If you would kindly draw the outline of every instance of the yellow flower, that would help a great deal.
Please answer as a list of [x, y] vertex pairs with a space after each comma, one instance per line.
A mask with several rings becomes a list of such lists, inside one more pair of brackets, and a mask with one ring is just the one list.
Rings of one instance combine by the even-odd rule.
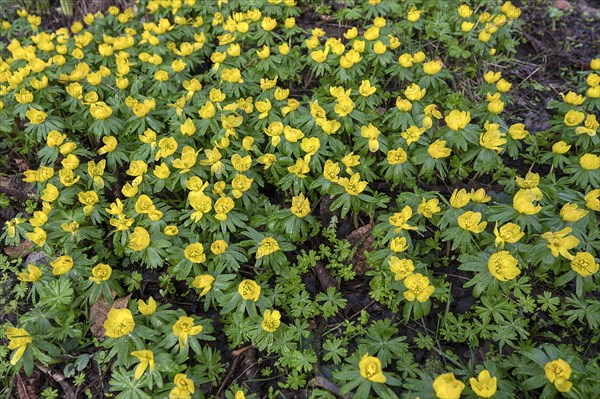
[[535, 188], [538, 186], [540, 179], [540, 175], [537, 173], [528, 172], [525, 177], [524, 179], [518, 176], [516, 177], [516, 181], [520, 188], [530, 190]]
[[169, 395], [169, 399], [190, 399], [195, 390], [193, 380], [188, 378], [185, 374], [180, 373], [175, 376], [174, 381], [176, 386], [170, 391]]
[[479, 375], [477, 379], [473, 377], [470, 378], [470, 385], [475, 394], [483, 398], [490, 398], [496, 393], [497, 389], [497, 377], [492, 378], [488, 370], [483, 370]]
[[556, 154], [563, 154], [567, 152], [571, 147], [571, 145], [569, 145], [565, 142], [561, 140], [553, 144], [552, 148], [552, 152]]
[[422, 89], [415, 83], [413, 83], [405, 89], [404, 94], [408, 100], [413, 101], [417, 101], [423, 98], [426, 93], [426, 89]]
[[431, 218], [434, 214], [438, 213], [442, 210], [439, 206], [439, 199], [435, 198], [428, 200], [422, 197], [422, 201], [418, 207], [417, 213], [422, 215], [427, 218]]
[[206, 254], [204, 252], [204, 248], [202, 244], [198, 242], [188, 245], [184, 251], [184, 255], [186, 259], [187, 259], [193, 263], [201, 263], [205, 262], [206, 258]]
[[320, 146], [320, 141], [318, 137], [312, 137], [310, 138], [303, 138], [301, 144], [301, 149], [309, 155], [311, 156], [315, 154], [319, 150]]
[[434, 60], [423, 64], [423, 69], [426, 74], [430, 75], [434, 75], [438, 73], [442, 68], [442, 63], [438, 60]]
[[138, 381], [149, 366], [151, 372], [153, 372], [155, 367], [154, 355], [151, 350], [140, 350], [129, 353], [133, 356], [137, 358], [140, 362], [136, 368], [134, 374], [134, 378]]
[[504, 79], [500, 79], [496, 84], [496, 89], [497, 87], [498, 92], [503, 93], [508, 92], [512, 86], [513, 85]]
[[242, 78], [240, 70], [237, 68], [229, 68], [231, 69], [224, 68], [221, 72], [221, 79], [226, 82], [231, 83], [243, 83], [244, 81]]
[[482, 214], [478, 212], [468, 211], [458, 216], [457, 220], [459, 227], [465, 230], [475, 233], [480, 233], [485, 230], [486, 227], [488, 223], [484, 221], [480, 223], [481, 217], [482, 219]]
[[41, 248], [44, 244], [46, 240], [46, 234], [44, 230], [39, 227], [35, 227], [33, 232], [31, 233], [26, 233], [26, 238], [31, 241], [33, 242]]
[[451, 155], [452, 150], [446, 147], [446, 140], [437, 139], [435, 142], [431, 143], [428, 147], [428, 153], [432, 158], [437, 159], [445, 158]]
[[141, 160], [134, 160], [130, 162], [129, 167], [126, 172], [127, 175], [135, 177], [141, 176], [146, 173], [148, 169], [148, 165], [145, 161]]
[[368, 139], [369, 152], [376, 152], [379, 148], [379, 144], [378, 139], [380, 132], [378, 128], [374, 126], [371, 123], [367, 126], [361, 126], [361, 136]]
[[591, 137], [596, 136], [598, 128], [600, 125], [596, 118], [596, 116], [592, 114], [588, 114], [583, 126], [580, 126], [575, 129], [576, 134], [586, 134]]
[[51, 167], [45, 167], [41, 166], [38, 170], [26, 170], [24, 173], [25, 177], [22, 181], [30, 183], [37, 182], [42, 182], [47, 180], [51, 178], [54, 174], [54, 169]]
[[180, 126], [180, 131], [183, 135], [187, 136], [191, 136], [196, 132], [196, 128], [192, 119], [188, 118], [187, 118], [184, 123]]
[[92, 275], [88, 278], [93, 281], [97, 284], [102, 284], [100, 283], [109, 279], [112, 273], [112, 268], [108, 264], [98, 263], [92, 270]]
[[520, 226], [510, 222], [498, 228], [498, 224], [497, 222], [494, 229], [495, 241], [495, 247], [503, 248], [506, 243], [515, 243], [519, 241], [525, 234], [521, 230]]
[[234, 154], [231, 158], [232, 165], [236, 171], [240, 172], [244, 172], [248, 170], [251, 166], [252, 160], [251, 156], [249, 155], [242, 157], [238, 154]]
[[339, 164], [328, 159], [325, 164], [324, 167], [323, 173], [323, 177], [327, 180], [335, 183], [339, 181], [339, 177], [340, 169]]
[[375, 93], [377, 89], [375, 88], [377, 87], [371, 86], [370, 80], [363, 80], [359, 88], [359, 92], [361, 96], [366, 97], [367, 97]]
[[517, 192], [513, 198], [513, 208], [520, 213], [528, 215], [532, 215], [536, 214], [540, 212], [542, 208], [540, 205], [534, 205], [534, 201], [538, 201], [542, 199], [542, 193], [537, 189], [522, 189]]
[[179, 345], [180, 349], [187, 345], [187, 342], [190, 335], [196, 335], [201, 333], [203, 329], [202, 325], [194, 326], [194, 321], [192, 317], [184, 316], [180, 316], [178, 320], [174, 324], [172, 328], [173, 334], [178, 337]]
[[560, 93], [561, 96], [563, 100], [566, 104], [578, 106], [582, 104], [585, 100], [585, 97], [577, 94], [571, 91], [570, 91], [565, 95], [564, 93]]
[[235, 394], [234, 399], [246, 399], [244, 392], [241, 390], [239, 390], [235, 392]]
[[62, 134], [55, 130], [53, 130], [48, 133], [47, 141], [46, 142], [49, 147], [57, 147], [61, 145], [67, 137], [67, 135], [66, 134]]
[[428, 301], [430, 297], [436, 289], [430, 283], [428, 278], [420, 273], [408, 275], [404, 280], [404, 286], [408, 289], [403, 294], [404, 298], [409, 301], [413, 301], [416, 299], [417, 301], [422, 303]]
[[394, 237], [390, 242], [390, 248], [393, 252], [398, 253], [404, 252], [408, 248], [407, 243], [406, 237]]
[[407, 158], [407, 153], [400, 147], [396, 149], [392, 149], [388, 150], [387, 156], [387, 160], [388, 164], [393, 165], [398, 165], [403, 163], [406, 162]]
[[417, 9], [414, 5], [408, 12], [407, 16], [407, 20], [410, 22], [415, 22], [419, 20], [421, 15], [423, 11], [421, 10], [417, 10]]
[[[241, 198], [244, 192], [248, 191], [251, 187], [254, 180], [253, 178], [249, 178], [242, 174], [237, 174], [234, 178], [231, 183], [233, 189], [231, 194], [236, 198]], [[215, 203], [215, 209], [219, 206]]]
[[238, 292], [244, 300], [251, 300], [255, 302], [258, 301], [261, 291], [261, 287], [254, 280], [246, 279], [239, 283]]
[[572, 384], [569, 380], [572, 370], [569, 364], [565, 361], [559, 358], [559, 359], [552, 361], [545, 364], [544, 369], [546, 377], [549, 381], [555, 385], [556, 389], [560, 392], [567, 392], [571, 390]]
[[403, 230], [415, 230], [419, 229], [415, 226], [412, 226], [407, 223], [412, 216], [412, 208], [407, 204], [400, 212], [396, 212], [388, 218], [389, 224], [397, 228], [394, 231], [397, 233]]
[[256, 255], [255, 255], [257, 260], [263, 257], [271, 254], [281, 249], [278, 243], [274, 238], [270, 237], [266, 237], [261, 241], [260, 245], [257, 250]]
[[599, 271], [599, 266], [596, 262], [592, 254], [585, 252], [578, 252], [575, 256], [571, 261], [571, 267], [573, 271], [584, 277], [590, 276]]
[[23, 328], [19, 328], [9, 327], [6, 332], [6, 338], [9, 339], [8, 350], [17, 349], [13, 355], [10, 361], [11, 365], [15, 365], [20, 359], [23, 355], [26, 349], [28, 344], [32, 343], [32, 338], [30, 334]]
[[398, 63], [403, 67], [405, 68], [409, 68], [413, 66], [414, 64], [413, 58], [411, 54], [405, 53], [401, 55], [400, 55], [398, 59]]
[[26, 113], [26, 116], [31, 124], [40, 124], [45, 122], [47, 115], [45, 112], [37, 110], [38, 109], [33, 108], [29, 108]]
[[235, 206], [233, 199], [226, 197], [221, 197], [215, 202], [214, 206], [215, 214], [215, 218], [220, 221], [224, 221], [227, 220], [227, 215]]
[[558, 257], [559, 254], [568, 259], [571, 260], [575, 257], [569, 253], [569, 251], [579, 245], [580, 241], [574, 236], [566, 236], [574, 230], [570, 227], [568, 227], [556, 232], [546, 232], [542, 234], [542, 237], [547, 240], [548, 244], [547, 246], [551, 251], [551, 252], [554, 257]]
[[147, 230], [140, 226], [136, 226], [133, 232], [130, 236], [130, 240], [129, 247], [134, 251], [142, 251], [146, 249], [150, 244], [150, 236]]
[[398, 281], [402, 280], [413, 273], [415, 268], [414, 269], [414, 264], [412, 260], [408, 259], [400, 259], [396, 256], [392, 256], [388, 261], [388, 264], [392, 273], [395, 273], [395, 280]]
[[274, 332], [280, 325], [280, 321], [281, 315], [278, 310], [270, 311], [272, 310], [268, 309], [264, 311], [263, 320], [261, 324], [262, 329], [270, 333]]
[[94, 209], [95, 204], [100, 200], [96, 192], [92, 190], [93, 191], [82, 192], [78, 193], [78, 198], [79, 202], [83, 204], [84, 206], [83, 210], [85, 215], [87, 216], [91, 215]]
[[146, 304], [142, 299], [137, 300], [138, 311], [143, 315], [148, 316], [154, 314], [156, 310], [157, 306], [157, 305], [153, 297], [149, 297]]
[[308, 215], [311, 211], [310, 204], [309, 200], [301, 193], [300, 195], [292, 197], [292, 205], [290, 209], [293, 214], [298, 218], [302, 218]]
[[54, 269], [52, 271], [53, 275], [61, 275], [71, 270], [73, 266], [73, 258], [68, 255], [64, 255], [55, 259], [54, 261], [50, 262], [50, 266]]
[[110, 338], [118, 338], [126, 335], [130, 333], [134, 330], [135, 324], [132, 313], [128, 308], [122, 309], [111, 308], [105, 321], [103, 325], [106, 331], [106, 336]]
[[112, 115], [112, 108], [104, 102], [100, 101], [90, 105], [90, 113], [94, 119], [98, 120], [102, 120], [106, 119]]
[[360, 181], [360, 177], [359, 173], [354, 173], [349, 179], [344, 177], [345, 178], [339, 178], [338, 183], [345, 188], [346, 192], [351, 195], [355, 196], [363, 192], [367, 185], [367, 181]]
[[277, 26], [277, 22], [274, 18], [268, 17], [264, 17], [261, 23], [261, 26], [263, 30], [268, 31], [272, 31]]
[[586, 202], [586, 207], [594, 211], [600, 211], [600, 189], [596, 189], [591, 191], [585, 195], [584, 199]]
[[298, 158], [295, 164], [291, 166], [288, 167], [287, 170], [302, 179], [306, 177], [306, 173], [310, 172], [310, 168], [306, 159], [302, 158]]
[[42, 272], [40, 268], [35, 265], [31, 264], [30, 263], [27, 267], [27, 272], [23, 272], [19, 273], [17, 277], [20, 281], [29, 282], [37, 282], [42, 275]]
[[449, 201], [452, 207], [457, 209], [462, 208], [467, 205], [470, 201], [471, 199], [471, 195], [464, 188], [459, 190], [455, 189], [452, 194]]
[[453, 373], [448, 373], [437, 376], [433, 383], [433, 388], [435, 392], [437, 398], [442, 399], [459, 399], [461, 394], [465, 387], [464, 383], [456, 379]]
[[469, 18], [473, 13], [472, 9], [467, 5], [465, 4], [458, 6], [458, 13], [461, 18]]
[[215, 280], [214, 276], [207, 274], [203, 274], [205, 275], [200, 275], [195, 277], [192, 283], [192, 287], [199, 289], [203, 289], [202, 290], [199, 295], [200, 297], [204, 296], [211, 290], [212, 286], [212, 284]]
[[219, 255], [223, 254], [227, 250], [228, 246], [227, 242], [223, 240], [217, 240], [212, 243], [210, 248], [212, 253], [215, 255]]
[[580, 157], [580, 158], [579, 162], [581, 167], [585, 170], [595, 170], [599, 168], [600, 168], [600, 156], [594, 154], [588, 153], [587, 153]]
[[406, 131], [402, 132], [401, 135], [406, 141], [407, 142], [407, 146], [409, 146], [413, 143], [418, 141], [421, 135], [425, 132], [426, 128], [420, 128], [416, 126], [413, 125], [408, 127]]
[[99, 149], [98, 150], [98, 154], [101, 155], [112, 152], [116, 149], [118, 142], [115, 136], [104, 136], [101, 141], [105, 144]]
[[471, 119], [470, 112], [459, 111], [457, 110], [452, 110], [444, 119], [447, 125], [450, 129], [454, 131], [458, 131], [464, 129], [469, 123]]
[[567, 203], [561, 208], [560, 215], [563, 221], [568, 222], [576, 222], [578, 221], [588, 214], [588, 211], [581, 209], [579, 209], [577, 204], [571, 203]]
[[579, 125], [584, 119], [586, 115], [582, 112], [573, 110], [570, 110], [565, 114], [564, 119], [564, 124], [567, 126], [571, 127]]
[[502, 152], [503, 148], [499, 147], [507, 142], [505, 138], [504, 139], [505, 134], [500, 132], [499, 128], [493, 128], [489, 130], [484, 133], [480, 134], [479, 143], [481, 146], [488, 149], [497, 151], [498, 153]]
[[360, 373], [363, 378], [373, 382], [380, 383], [386, 383], [386, 378], [384, 374], [383, 374], [381, 362], [377, 357], [369, 356], [367, 352], [366, 354], [362, 356], [360, 361], [359, 366]]
[[517, 266], [519, 262], [507, 251], [502, 251], [491, 254], [491, 255], [488, 261], [488, 269], [492, 275], [497, 279], [501, 281], [506, 281], [511, 280], [517, 277], [521, 272]]

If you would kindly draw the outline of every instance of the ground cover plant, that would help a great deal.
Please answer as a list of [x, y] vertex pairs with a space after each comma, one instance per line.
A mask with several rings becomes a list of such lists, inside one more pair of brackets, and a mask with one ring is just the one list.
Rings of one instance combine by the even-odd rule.
[[[300, 6], [293, 0], [149, 1], [124, 9], [113, 7], [61, 29], [43, 31], [40, 17], [21, 9], [17, 19], [1, 23], [0, 126], [4, 149], [14, 145], [35, 153], [36, 162], [22, 177], [34, 189], [4, 225], [1, 238], [14, 257], [1, 256], [2, 282], [12, 313], [1, 327], [0, 373], [4, 397], [22, 397], [207, 398], [513, 398], [600, 398], [598, 266], [600, 193], [600, 152], [597, 115], [600, 110], [600, 57], [591, 57], [574, 79], [576, 87], [548, 104], [548, 128], [533, 133], [510, 109], [515, 105], [510, 93], [523, 82], [511, 81], [507, 65], [519, 40], [521, 9], [507, 1], [353, 1], [338, 9], [329, 28], [299, 26]], [[46, 381], [35, 388], [26, 382]]]

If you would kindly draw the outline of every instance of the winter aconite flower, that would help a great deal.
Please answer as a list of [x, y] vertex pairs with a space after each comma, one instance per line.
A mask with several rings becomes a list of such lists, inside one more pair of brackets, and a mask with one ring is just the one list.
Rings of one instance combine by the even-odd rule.
[[178, 339], [180, 349], [187, 345], [188, 339], [190, 335], [196, 335], [201, 333], [203, 329], [202, 325], [194, 325], [194, 319], [190, 317], [186, 316], [180, 316], [178, 320], [175, 323], [172, 328], [173, 333]]
[[510, 222], [503, 225], [498, 229], [498, 224], [497, 222], [494, 228], [495, 242], [495, 246], [498, 248], [503, 248], [506, 243], [515, 243], [519, 241], [526, 233], [522, 232], [520, 226]]
[[74, 262], [72, 257], [68, 255], [60, 256], [50, 263], [53, 269], [52, 271], [53, 275], [61, 275], [71, 270], [73, 266]]
[[554, 257], [558, 257], [560, 255], [568, 259], [573, 259], [573, 255], [571, 255], [568, 251], [578, 246], [580, 242], [575, 236], [568, 236], [568, 234], [572, 232], [573, 229], [571, 227], [567, 227], [557, 232], [546, 232], [542, 234], [542, 237], [546, 239], [548, 243], [547, 246], [551, 251], [551, 252]]
[[417, 213], [422, 215], [427, 218], [430, 218], [437, 213], [441, 211], [439, 204], [439, 199], [435, 198], [427, 200], [423, 197], [419, 207], [418, 205]]
[[192, 394], [195, 392], [194, 382], [183, 373], [179, 373], [175, 375], [174, 381], [175, 387], [170, 391], [169, 395], [169, 399], [190, 399]]
[[569, 380], [572, 370], [569, 364], [565, 361], [559, 358], [559, 359], [546, 363], [544, 367], [545, 374], [548, 380], [555, 385], [556, 389], [560, 392], [569, 392], [573, 384]]
[[568, 222], [577, 222], [588, 214], [588, 211], [579, 208], [577, 204], [571, 203], [567, 203], [561, 208], [560, 215], [563, 221]]
[[395, 232], [397, 233], [403, 230], [417, 230], [418, 228], [407, 223], [410, 218], [411, 218], [413, 213], [412, 208], [408, 205], [407, 205], [399, 212], [394, 213], [393, 215], [389, 217], [388, 221], [392, 226], [396, 227]]
[[206, 255], [204, 252], [204, 246], [200, 243], [196, 242], [188, 245], [184, 251], [184, 255], [186, 259], [193, 263], [203, 263], [206, 259]]
[[26, 349], [28, 344], [32, 343], [32, 338], [30, 334], [23, 328], [19, 328], [9, 327], [6, 331], [6, 337], [9, 341], [8, 348], [9, 350], [16, 349], [10, 361], [11, 365], [15, 365], [20, 360], [24, 353]]
[[262, 329], [267, 332], [271, 333], [275, 331], [280, 325], [280, 321], [281, 315], [278, 310], [270, 311], [272, 310], [268, 309], [264, 311], [263, 320], [261, 324]]
[[106, 331], [105, 333], [107, 337], [112, 338], [118, 338], [126, 335], [130, 333], [134, 330], [135, 324], [132, 313], [129, 309], [121, 309], [111, 308], [105, 321], [103, 325]]
[[480, 222], [482, 217], [481, 213], [477, 212], [468, 211], [457, 217], [458, 225], [463, 229], [475, 233], [480, 233], [486, 229], [487, 223], [486, 221]]
[[435, 289], [430, 283], [428, 277], [425, 276], [419, 273], [408, 275], [404, 280], [404, 286], [408, 289], [403, 294], [404, 298], [409, 301], [414, 301], [415, 299], [419, 302], [426, 302], [433, 293]]
[[471, 388], [475, 394], [482, 398], [490, 398], [496, 393], [497, 389], [497, 378], [495, 377], [492, 378], [488, 370], [483, 370], [479, 375], [477, 379], [473, 377], [469, 379]]
[[92, 270], [92, 276], [89, 277], [89, 280], [91, 280], [98, 284], [109, 279], [112, 273], [112, 268], [108, 264], [98, 263]]
[[456, 379], [453, 373], [447, 373], [437, 376], [433, 383], [433, 388], [438, 399], [460, 399], [461, 394], [465, 387], [465, 384], [460, 381]]
[[136, 366], [134, 374], [134, 378], [138, 381], [149, 366], [151, 372], [153, 372], [155, 368], [154, 353], [150, 350], [140, 350], [129, 353], [138, 359], [140, 363]]
[[37, 282], [42, 275], [42, 272], [40, 268], [35, 265], [31, 264], [30, 263], [27, 267], [27, 272], [22, 272], [18, 274], [17, 278], [21, 281], [30, 282]]
[[146, 303], [141, 299], [140, 298], [137, 302], [138, 310], [142, 315], [148, 316], [154, 314], [156, 310], [157, 306], [157, 305], [153, 297], [149, 297]]
[[261, 242], [256, 253], [256, 259], [258, 259], [271, 254], [281, 249], [280, 248], [279, 243], [272, 237], [265, 237]]
[[398, 281], [402, 280], [413, 273], [414, 269], [415, 269], [413, 261], [409, 259], [400, 259], [396, 256], [392, 256], [388, 261], [389, 266], [391, 271], [395, 274], [395, 280]]
[[511, 280], [517, 277], [521, 272], [517, 266], [519, 262], [507, 251], [502, 251], [491, 254], [491, 255], [488, 261], [488, 269], [492, 275], [497, 279], [501, 281], [506, 281]]
[[303, 195], [305, 194], [301, 194], [292, 198], [292, 205], [290, 209], [293, 214], [298, 218], [302, 218], [308, 215], [311, 210], [309, 200]]
[[445, 117], [445, 121], [448, 127], [454, 131], [458, 131], [464, 129], [469, 123], [471, 119], [470, 112], [461, 111], [453, 110]]
[[587, 277], [592, 275], [599, 271], [599, 264], [595, 260], [593, 255], [587, 252], [578, 252], [571, 261], [571, 266], [572, 270], [579, 274], [579, 275], [583, 277]]
[[384, 374], [383, 374], [381, 362], [377, 357], [373, 356], [369, 356], [367, 352], [361, 358], [359, 364], [360, 375], [364, 378], [370, 381], [378, 383], [386, 383], [386, 378]]
[[202, 290], [199, 295], [201, 297], [205, 295], [210, 291], [212, 287], [212, 283], [213, 283], [215, 279], [212, 275], [206, 274], [202, 275], [200, 275], [195, 277], [192, 283], [192, 287], [199, 289], [203, 289]]
[[142, 251], [146, 249], [150, 244], [150, 236], [147, 230], [143, 227], [137, 226], [134, 231], [130, 236], [129, 248], [130, 248], [134, 251]]
[[258, 301], [261, 291], [261, 287], [254, 280], [246, 279], [239, 283], [238, 292], [241, 297], [245, 300], [251, 300], [255, 302]]

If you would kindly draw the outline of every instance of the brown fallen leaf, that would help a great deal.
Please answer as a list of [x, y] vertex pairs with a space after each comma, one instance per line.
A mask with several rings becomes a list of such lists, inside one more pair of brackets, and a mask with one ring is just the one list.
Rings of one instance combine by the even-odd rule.
[[23, 378], [20, 374], [16, 374], [15, 383], [17, 394], [17, 399], [37, 399], [38, 397], [36, 393], [35, 388], [38, 382], [38, 378], [34, 376], [27, 378]]
[[373, 237], [370, 233], [373, 226], [370, 223], [355, 230], [346, 237], [350, 243], [357, 248], [356, 252], [352, 261], [353, 265], [353, 270], [357, 275], [361, 276], [370, 268], [367, 262], [365, 252], [372, 250]]
[[91, 324], [90, 331], [97, 337], [103, 339], [105, 335], [104, 323], [111, 308], [118, 309], [125, 309], [131, 296], [131, 294], [124, 297], [115, 299], [116, 293], [111, 290], [111, 294], [113, 301], [112, 305], [108, 303], [103, 295], [101, 293], [96, 302], [90, 306], [90, 320]]
[[36, 364], [36, 367], [47, 375], [51, 378], [56, 382], [60, 384], [64, 394], [63, 399], [77, 399], [77, 396], [73, 387], [67, 380], [65, 376], [59, 371], [48, 368], [39, 364]]
[[317, 263], [315, 267], [315, 271], [320, 282], [324, 289], [326, 290], [331, 287], [338, 288], [339, 282], [334, 278], [321, 261], [317, 261]]
[[565, 0], [556, 0], [554, 4], [554, 6], [560, 10], [565, 11], [571, 10], [572, 6], [569, 1]]
[[4, 251], [6, 255], [12, 258], [13, 257], [24, 257], [32, 251], [29, 250], [31, 250], [33, 243], [29, 241], [23, 241], [17, 246], [10, 246], [4, 247]]

